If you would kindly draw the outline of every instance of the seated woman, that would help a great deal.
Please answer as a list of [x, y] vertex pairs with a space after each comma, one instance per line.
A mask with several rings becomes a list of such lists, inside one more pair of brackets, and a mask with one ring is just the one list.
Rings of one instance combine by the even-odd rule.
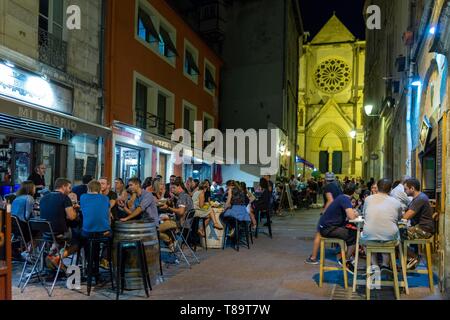
[[255, 214], [259, 211], [264, 211], [264, 210], [269, 214], [270, 205], [270, 201], [271, 195], [269, 191], [269, 184], [267, 180], [263, 178], [261, 178], [259, 183], [262, 190], [262, 193], [260, 197], [256, 200], [252, 202], [251, 211], [250, 209], [250, 214], [252, 218], [252, 221], [255, 221], [253, 227], [256, 227], [256, 223]]
[[[205, 225], [209, 224], [210, 218], [214, 224], [214, 228], [221, 230], [223, 229], [219, 223], [213, 210], [205, 200], [205, 193], [209, 188], [209, 184], [205, 182], [201, 182], [195, 191], [192, 197], [195, 211], [196, 209], [195, 217], [202, 218], [207, 218], [205, 221]], [[205, 230], [203, 230], [203, 224], [199, 224], [198, 232], [203, 238], [205, 235]]]
[[36, 189], [35, 184], [31, 181], [25, 181], [21, 183], [20, 189], [16, 192], [16, 197], [12, 203], [11, 211], [12, 215], [18, 218], [19, 222], [24, 238], [25, 242], [29, 242], [31, 239], [27, 222], [32, 217], [34, 204], [34, 197]]
[[230, 223], [230, 217], [239, 221], [252, 221], [252, 227], [256, 225], [256, 221], [254, 217], [247, 212], [245, 202], [245, 195], [239, 184], [231, 181], [228, 187], [227, 201], [226, 201], [224, 214], [223, 215], [227, 223]]

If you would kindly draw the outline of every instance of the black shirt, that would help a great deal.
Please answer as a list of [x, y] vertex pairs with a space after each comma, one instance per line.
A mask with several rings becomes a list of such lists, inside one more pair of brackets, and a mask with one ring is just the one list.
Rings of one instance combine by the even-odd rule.
[[40, 218], [50, 221], [53, 231], [57, 234], [65, 233], [68, 229], [66, 219], [66, 208], [72, 207], [72, 203], [70, 198], [60, 192], [51, 192], [43, 197], [40, 201]]
[[414, 217], [411, 218], [411, 226], [419, 225], [420, 228], [425, 231], [433, 234], [435, 232], [434, 223], [432, 216], [432, 209], [429, 203], [429, 199], [427, 195], [422, 192], [415, 198], [411, 202], [408, 207], [408, 210], [413, 210], [415, 213]]
[[331, 193], [333, 197], [333, 199], [335, 199], [340, 195], [342, 194], [342, 191], [337, 182], [333, 181], [334, 182], [328, 183], [326, 184], [323, 190], [324, 207], [327, 201], [326, 193]]
[[[117, 201], [116, 201], [115, 205], [111, 208], [111, 213], [114, 218], [114, 219], [118, 219], [119, 214], [119, 210], [118, 206]], [[107, 195], [108, 199], [111, 200], [117, 200], [118, 197], [115, 191], [110, 190], [110, 191]]]
[[73, 188], [72, 191], [76, 194], [79, 202], [82, 194], [86, 194], [88, 190], [87, 187], [87, 185], [83, 184], [82, 185], [78, 185]]
[[27, 180], [33, 181], [33, 182], [36, 186], [41, 185], [45, 187], [45, 178], [44, 176], [40, 176], [37, 172], [33, 172], [28, 178]]

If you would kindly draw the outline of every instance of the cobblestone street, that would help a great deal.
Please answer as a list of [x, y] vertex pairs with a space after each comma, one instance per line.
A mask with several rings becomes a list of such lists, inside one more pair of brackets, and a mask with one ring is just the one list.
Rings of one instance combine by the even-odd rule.
[[[305, 265], [304, 261], [310, 253], [315, 229], [319, 213], [318, 209], [311, 210], [297, 210], [284, 217], [273, 217], [273, 240], [265, 234], [260, 234], [250, 249], [243, 248], [238, 252], [231, 248], [221, 249], [198, 250], [200, 264], [193, 264], [191, 270], [182, 262], [178, 265], [172, 265], [164, 268], [165, 281], [153, 287], [150, 296], [150, 300], [208, 300], [212, 299], [227, 300], [280, 300], [312, 299], [317, 300], [365, 299], [365, 287], [360, 286], [356, 293], [352, 294], [351, 289], [345, 290], [342, 285], [342, 273], [338, 271], [326, 272], [323, 289], [318, 287], [319, 265]], [[108, 283], [101, 287], [93, 287], [90, 298], [86, 293], [86, 284], [82, 283], [81, 291], [70, 290], [65, 287], [65, 280], [57, 283], [52, 298], [49, 298], [44, 288], [36, 282], [29, 284], [22, 295], [17, 287], [17, 283], [21, 265], [16, 263], [14, 267], [15, 275], [13, 283], [13, 299], [18, 300], [52, 299], [57, 300], [101, 300], [116, 299]], [[436, 284], [434, 296], [430, 294], [426, 275], [415, 276], [409, 275], [410, 295], [401, 294], [401, 299], [443, 299]], [[393, 288], [384, 288], [380, 290], [373, 290], [372, 299], [394, 299]], [[120, 300], [135, 299], [147, 299], [143, 291], [126, 291], [120, 296]], [[327, 264], [333, 265], [333, 252], [331, 248], [327, 252]], [[351, 281], [349, 276], [349, 286]]]

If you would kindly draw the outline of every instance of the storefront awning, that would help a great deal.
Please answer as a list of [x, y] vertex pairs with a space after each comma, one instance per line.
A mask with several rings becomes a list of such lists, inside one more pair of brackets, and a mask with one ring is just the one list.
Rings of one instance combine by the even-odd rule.
[[111, 129], [85, 120], [74, 117], [74, 116], [53, 112], [52, 111], [35, 105], [9, 98], [4, 96], [0, 96], [0, 113], [4, 113], [16, 117], [23, 119], [27, 119], [50, 125], [51, 126], [61, 128], [72, 131], [76, 133], [87, 134], [95, 136], [100, 136], [107, 139], [111, 134]]
[[313, 164], [302, 158], [297, 156], [296, 159], [296, 163], [302, 163], [309, 167], [314, 169], [315, 168], [314, 164]]

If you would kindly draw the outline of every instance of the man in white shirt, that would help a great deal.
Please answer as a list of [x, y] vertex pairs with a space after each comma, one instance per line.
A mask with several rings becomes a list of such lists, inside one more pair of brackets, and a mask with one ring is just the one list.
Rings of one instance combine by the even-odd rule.
[[[399, 230], [397, 224], [402, 215], [401, 203], [396, 199], [388, 195], [389, 194], [392, 184], [389, 179], [382, 179], [377, 182], [378, 193], [370, 196], [365, 199], [364, 207], [363, 211], [365, 219], [365, 223], [361, 237], [361, 241], [362, 245], [366, 241], [375, 241], [384, 242], [399, 240]], [[387, 254], [382, 254], [383, 258], [381, 269], [391, 271], [389, 255]], [[376, 265], [377, 263], [376, 253], [372, 256], [372, 260]]]
[[401, 182], [390, 192], [390, 196], [400, 201], [402, 208], [403, 211], [405, 211], [409, 205], [411, 201], [411, 200], [407, 195], [405, 191], [404, 185], [406, 181], [411, 178], [408, 176], [403, 176]]

